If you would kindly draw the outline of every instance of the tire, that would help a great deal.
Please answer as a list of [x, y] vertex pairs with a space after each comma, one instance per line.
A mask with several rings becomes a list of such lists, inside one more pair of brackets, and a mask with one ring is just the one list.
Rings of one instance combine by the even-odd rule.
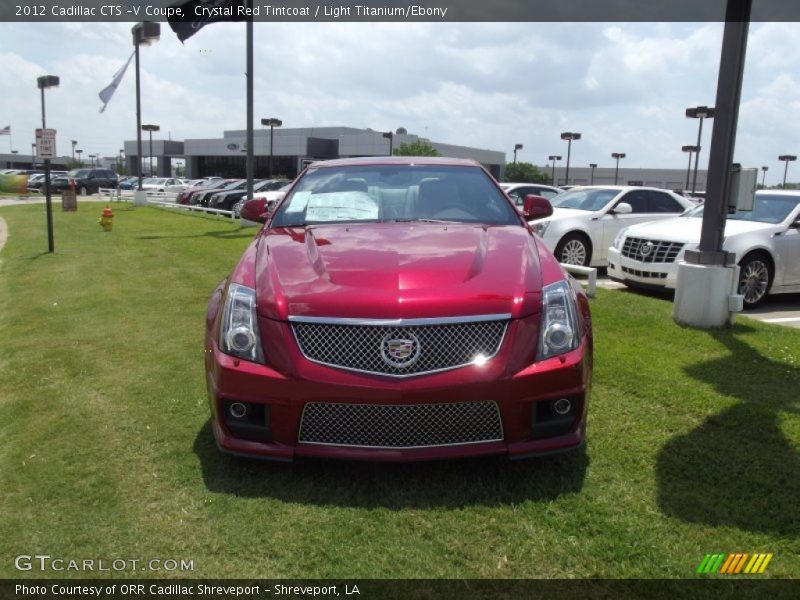
[[756, 307], [764, 301], [772, 284], [773, 274], [772, 262], [768, 255], [762, 252], [752, 252], [744, 257], [739, 263], [740, 271], [738, 291], [744, 298], [744, 306], [745, 310]]
[[554, 253], [557, 260], [561, 263], [570, 264], [580, 266], [588, 266], [591, 261], [592, 251], [591, 244], [585, 235], [578, 233], [570, 233], [562, 238], [559, 242]]
[[84, 196], [84, 195], [88, 195], [88, 191], [86, 186], [80, 186], [78, 192], [78, 194]]

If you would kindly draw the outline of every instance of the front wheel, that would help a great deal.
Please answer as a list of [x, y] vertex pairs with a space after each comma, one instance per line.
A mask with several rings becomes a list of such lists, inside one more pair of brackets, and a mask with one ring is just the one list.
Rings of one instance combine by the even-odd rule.
[[589, 266], [591, 259], [591, 246], [587, 238], [580, 234], [573, 233], [566, 236], [559, 242], [556, 248], [555, 255], [556, 259], [561, 263], [580, 266]]
[[739, 284], [738, 288], [739, 292], [744, 298], [744, 309], [753, 308], [761, 304], [766, 297], [768, 291], [773, 278], [771, 262], [766, 255], [760, 252], [748, 254], [739, 264], [740, 268]]

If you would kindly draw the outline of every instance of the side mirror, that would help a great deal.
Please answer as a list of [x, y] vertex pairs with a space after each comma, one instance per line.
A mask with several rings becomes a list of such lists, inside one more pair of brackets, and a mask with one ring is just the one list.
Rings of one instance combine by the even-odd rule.
[[790, 224], [789, 228], [792, 229], [800, 229], [800, 217], [798, 217], [794, 222]]
[[255, 222], [264, 223], [268, 220], [271, 212], [267, 207], [267, 203], [266, 199], [261, 198], [247, 201], [242, 206], [240, 214], [241, 218]]
[[549, 201], [544, 197], [532, 194], [527, 194], [523, 200], [523, 209], [522, 214], [526, 221], [544, 218], [551, 216], [553, 213], [553, 208]]
[[632, 206], [628, 203], [624, 202], [620, 202], [613, 208], [611, 212], [617, 214], [631, 214], [633, 211]]

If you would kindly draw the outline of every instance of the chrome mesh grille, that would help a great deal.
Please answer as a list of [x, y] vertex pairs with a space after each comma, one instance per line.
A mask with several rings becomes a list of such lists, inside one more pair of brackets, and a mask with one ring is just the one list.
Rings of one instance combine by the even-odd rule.
[[684, 245], [683, 243], [643, 239], [645, 238], [628, 237], [625, 240], [622, 250], [622, 255], [628, 258], [645, 263], [673, 263]]
[[488, 359], [497, 353], [505, 333], [508, 320], [493, 320], [413, 325], [351, 324], [292, 322], [292, 328], [301, 351], [306, 358], [315, 362], [351, 370], [399, 377], [446, 370], [470, 364], [480, 355]]
[[309, 403], [304, 406], [299, 435], [299, 442], [306, 443], [381, 448], [407, 448], [441, 446], [497, 441], [503, 440], [502, 425], [498, 408], [494, 401], [460, 403], [400, 405], [373, 405], [334, 403]]

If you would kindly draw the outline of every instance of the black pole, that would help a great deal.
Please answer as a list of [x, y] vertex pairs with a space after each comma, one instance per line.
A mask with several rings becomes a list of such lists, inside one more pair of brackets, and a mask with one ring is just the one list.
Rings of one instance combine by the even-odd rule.
[[685, 190], [689, 190], [689, 182], [691, 170], [692, 155], [692, 151], [688, 151], [689, 157], [687, 169], [686, 180]]
[[710, 151], [708, 178], [699, 250], [686, 250], [685, 260], [690, 263], [723, 266], [730, 263], [732, 256], [722, 250], [730, 187], [730, 174], [733, 158], [740, 101], [752, 0], [728, 0], [727, 4], [714, 118]]
[[149, 135], [149, 168], [150, 176], [152, 179], [153, 175], [153, 163], [152, 158], [153, 154], [152, 149], [152, 129], [148, 129]]
[[571, 150], [571, 143], [572, 139], [571, 136], [568, 140], [568, 152], [566, 165], [565, 180], [565, 185], [569, 185], [569, 170]]
[[614, 185], [617, 185], [618, 181], [618, 177], [619, 163], [620, 158], [618, 155], [616, 158], [615, 176], [615, 180]]
[[591, 185], [593, 185], [593, 183], [595, 167], [591, 167], [590, 184]]
[[270, 125], [270, 142], [269, 165], [269, 179], [273, 179], [273, 139], [274, 125], [272, 122]]
[[393, 135], [394, 135], [391, 131], [389, 137], [390, 141], [390, 145], [389, 150], [390, 148], [389, 156], [392, 156], [393, 154]]
[[696, 149], [695, 154], [695, 162], [693, 179], [692, 184], [692, 194], [694, 194], [696, 190], [696, 186], [698, 169], [699, 156], [701, 149], [701, 140], [703, 123], [703, 119], [702, 115], [699, 119], [698, 137]]
[[134, 34], [135, 38], [134, 42], [135, 48], [136, 98], [137, 139], [137, 167], [136, 174], [138, 177], [138, 185], [137, 190], [143, 191], [142, 181], [143, 183], [142, 170], [142, 151], [141, 128], [141, 102], [140, 79], [140, 59], [139, 52], [140, 40], [138, 39], [139, 33]]
[[[246, 143], [247, 147], [246, 160], [246, 175], [247, 181], [246, 186], [247, 198], [252, 199], [254, 192], [254, 135], [253, 126], [254, 118], [253, 65], [253, 17], [249, 16], [246, 22], [246, 82], [247, 112]], [[247, 0], [248, 14], [252, 15], [253, 1]]]
[[[48, 249], [49, 253], [54, 253], [54, 238], [52, 214], [52, 205], [50, 183], [50, 159], [44, 158], [46, 201], [46, 212], [48, 239]], [[41, 87], [42, 130], [46, 130], [45, 101], [44, 87]]]
[[782, 189], [785, 189], [788, 170], [789, 159], [783, 162], [785, 162], [785, 167], [783, 179]]
[[765, 182], [766, 170], [764, 169], [762, 169], [762, 188], [765, 188]]
[[552, 166], [551, 183], [554, 187], [556, 185], [555, 180], [555, 157], [552, 161]]

